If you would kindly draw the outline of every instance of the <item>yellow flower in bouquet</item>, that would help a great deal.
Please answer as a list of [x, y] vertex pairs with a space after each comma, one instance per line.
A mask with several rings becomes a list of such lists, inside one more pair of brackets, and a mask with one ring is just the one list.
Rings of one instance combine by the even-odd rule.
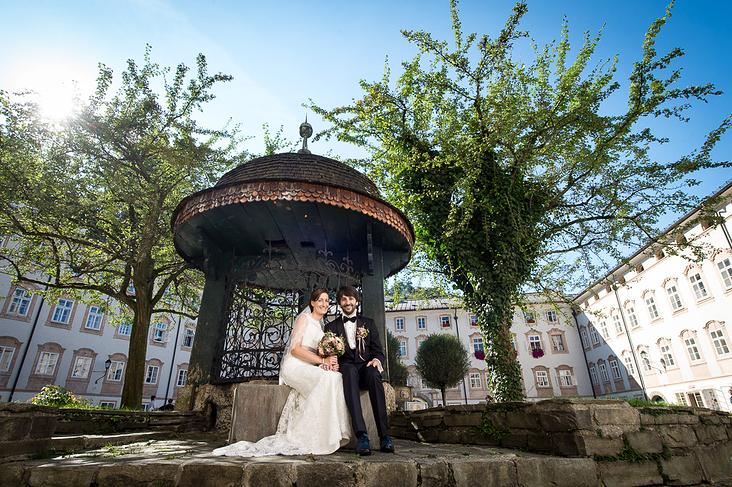
[[318, 345], [318, 354], [322, 357], [327, 357], [332, 355], [341, 356], [345, 351], [345, 346], [343, 338], [339, 335], [335, 335], [332, 331], [327, 331], [321, 339]]

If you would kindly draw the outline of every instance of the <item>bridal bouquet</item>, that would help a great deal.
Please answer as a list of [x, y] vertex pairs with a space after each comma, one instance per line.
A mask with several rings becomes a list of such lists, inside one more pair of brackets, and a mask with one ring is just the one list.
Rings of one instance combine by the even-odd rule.
[[333, 355], [341, 356], [345, 351], [345, 345], [342, 337], [334, 334], [332, 331], [327, 331], [318, 344], [318, 354], [322, 357], [327, 357]]

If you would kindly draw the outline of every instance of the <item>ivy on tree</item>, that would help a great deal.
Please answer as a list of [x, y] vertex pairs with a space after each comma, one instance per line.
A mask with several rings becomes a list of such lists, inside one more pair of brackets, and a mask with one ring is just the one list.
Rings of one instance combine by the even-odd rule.
[[[13, 244], [1, 250], [6, 272], [10, 272], [18, 283], [34, 291], [47, 287], [48, 293], [57, 296], [62, 293], [106, 308], [106, 296], [122, 304], [118, 321], [132, 323], [121, 405], [138, 409], [141, 404], [149, 326], [154, 316], [156, 320], [178, 313], [194, 318], [202, 280], [201, 274], [190, 270], [174, 250], [170, 220], [173, 210], [185, 196], [213, 185], [221, 174], [244, 159], [235, 147], [239, 139], [236, 129], [211, 130], [199, 126], [193, 116], [215, 97], [211, 92], [215, 85], [233, 79], [225, 74], [209, 74], [205, 57], [198, 55], [195, 74], [189, 78], [189, 68], [182, 63], [174, 70], [160, 67], [150, 60], [151, 49], [148, 45], [142, 67], [129, 60], [116, 93], [113, 89], [113, 71], [101, 64], [95, 93], [84, 103], [78, 100], [75, 115], [59, 123], [44, 120], [37, 106], [26, 99], [0, 90], [0, 159], [0, 233], [11, 235]], [[118, 315], [107, 312], [109, 320]]]
[[[334, 125], [317, 137], [334, 137], [366, 148], [372, 156], [359, 164], [378, 183], [386, 197], [405, 212], [416, 228], [418, 254], [424, 269], [442, 276], [460, 290], [466, 305], [478, 315], [486, 343], [486, 363], [492, 389], [499, 400], [522, 400], [521, 370], [512, 350], [510, 328], [515, 303], [521, 304], [525, 291], [542, 292], [550, 301], [567, 299], [561, 289], [576, 289], [617, 263], [629, 249], [651, 242], [676, 252], [674, 235], [661, 235], [657, 223], [665, 213], [685, 214], [701, 202], [686, 189], [698, 183], [691, 174], [715, 167], [730, 167], [730, 162], [715, 162], [710, 153], [730, 124], [729, 116], [707, 135], [699, 149], [674, 161], [654, 161], [650, 149], [667, 141], [645, 126], [648, 119], [659, 117], [686, 122], [690, 103], [721, 94], [712, 84], [679, 87], [681, 69], [673, 66], [684, 53], [679, 47], [661, 56], [655, 50], [656, 37], [670, 16], [672, 6], [646, 32], [642, 58], [633, 65], [626, 94], [626, 110], [605, 102], [623, 95], [616, 79], [616, 59], [590, 64], [600, 37], [587, 35], [572, 62], [567, 21], [562, 27], [560, 42], [534, 47], [534, 61], [516, 62], [512, 56], [514, 43], [528, 37], [518, 26], [528, 7], [519, 2], [497, 37], [462, 34], [456, 0], [451, 1], [454, 47], [422, 31], [402, 31], [404, 37], [421, 51], [413, 61], [402, 63], [403, 74], [393, 83], [388, 66], [381, 82], [360, 82], [365, 96], [349, 105], [329, 110], [311, 104], [312, 109]], [[718, 221], [710, 210], [715, 201], [705, 200], [697, 220]]]

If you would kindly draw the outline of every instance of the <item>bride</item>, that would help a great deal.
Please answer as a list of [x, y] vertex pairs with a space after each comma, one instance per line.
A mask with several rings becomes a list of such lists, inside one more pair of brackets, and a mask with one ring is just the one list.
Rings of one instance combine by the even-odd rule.
[[286, 384], [292, 388], [282, 412], [276, 433], [255, 443], [242, 441], [214, 450], [213, 455], [244, 456], [328, 454], [349, 443], [351, 434], [350, 418], [346, 405], [343, 392], [342, 377], [338, 370], [337, 356], [322, 358], [317, 353], [318, 344], [324, 333], [321, 322], [329, 307], [329, 295], [326, 289], [317, 289], [310, 295], [310, 306], [299, 315], [294, 326], [289, 344], [280, 368], [280, 384]]

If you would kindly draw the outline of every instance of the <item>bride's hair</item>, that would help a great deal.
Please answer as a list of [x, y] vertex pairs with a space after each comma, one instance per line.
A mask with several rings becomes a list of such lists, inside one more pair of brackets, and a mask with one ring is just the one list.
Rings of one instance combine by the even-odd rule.
[[318, 288], [313, 291], [310, 296], [310, 300], [308, 305], [311, 312], [314, 310], [312, 305], [311, 303], [318, 300], [321, 295], [325, 293], [326, 294], [328, 294], [328, 290], [323, 288]]

